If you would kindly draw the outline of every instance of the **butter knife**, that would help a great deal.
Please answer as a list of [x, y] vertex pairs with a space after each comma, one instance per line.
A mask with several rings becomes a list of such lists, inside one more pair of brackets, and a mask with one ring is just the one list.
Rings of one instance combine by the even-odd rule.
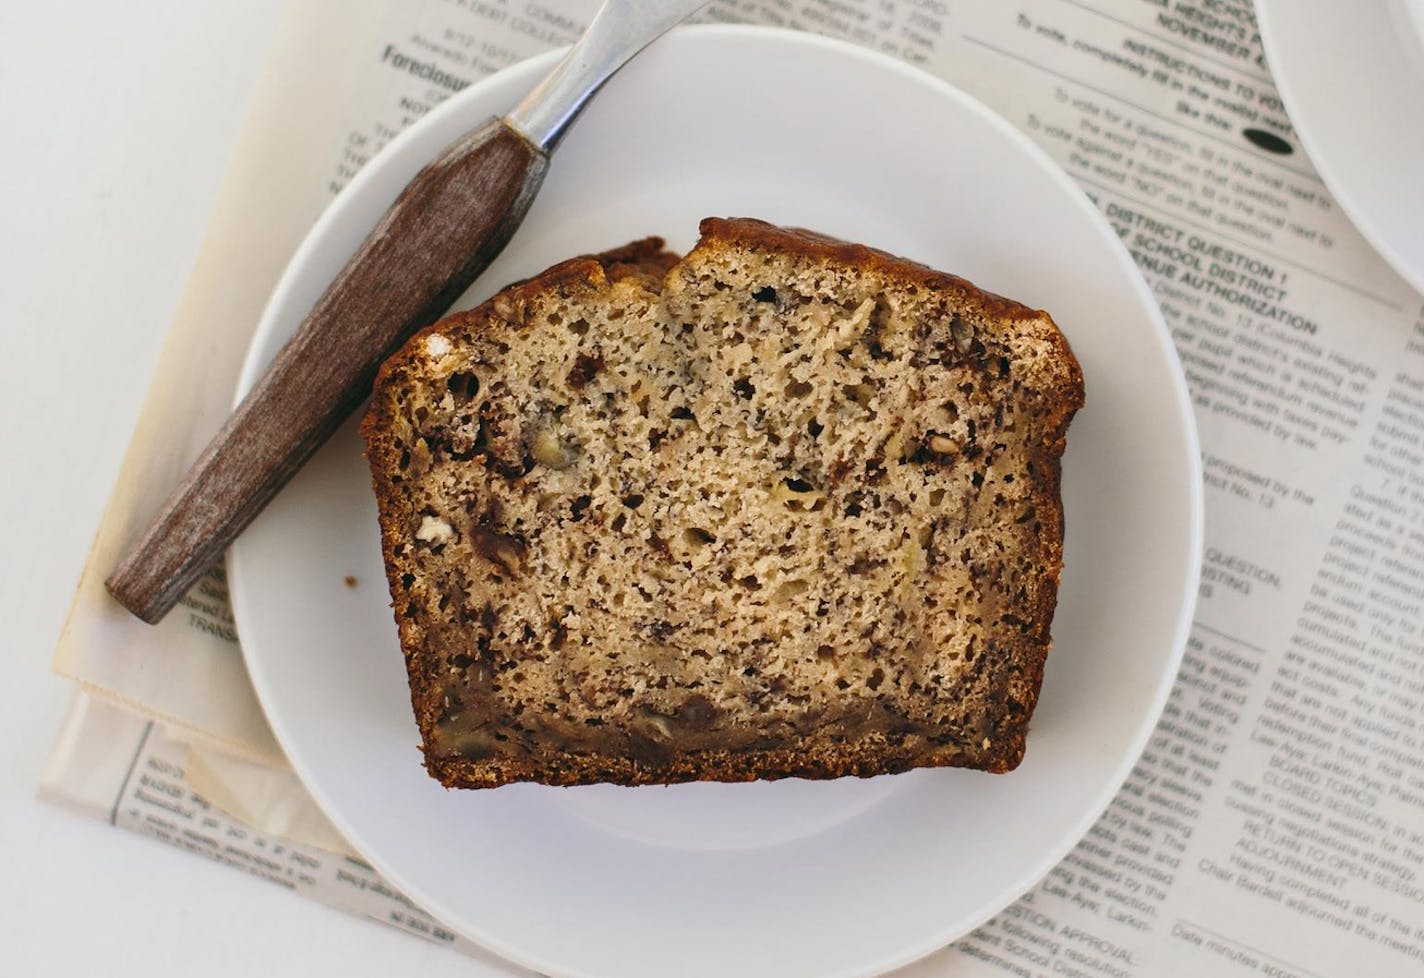
[[541, 83], [506, 116], [492, 119], [448, 148], [405, 188], [174, 491], [147, 529], [134, 541], [105, 582], [110, 593], [135, 615], [151, 624], [160, 620], [368, 394], [378, 365], [414, 332], [439, 318], [501, 251], [522, 221], [545, 176], [552, 152], [589, 100], [612, 75], [646, 45], [704, 5], [708, 0], [605, 0], [582, 37]]

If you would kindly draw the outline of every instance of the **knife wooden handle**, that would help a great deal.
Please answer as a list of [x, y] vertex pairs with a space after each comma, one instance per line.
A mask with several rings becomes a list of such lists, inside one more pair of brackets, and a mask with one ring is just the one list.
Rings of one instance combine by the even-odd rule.
[[162, 618], [286, 482], [370, 392], [377, 366], [415, 331], [439, 318], [501, 250], [522, 220], [546, 172], [549, 158], [500, 119], [493, 119], [452, 146], [420, 172], [396, 200], [199, 459], [105, 582], [111, 595], [140, 618], [153, 624]]

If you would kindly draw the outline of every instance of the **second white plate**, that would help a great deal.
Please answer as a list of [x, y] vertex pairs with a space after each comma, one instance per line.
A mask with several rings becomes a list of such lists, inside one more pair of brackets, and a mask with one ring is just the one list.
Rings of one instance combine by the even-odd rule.
[[1424, 181], [1420, 177], [1424, 159], [1424, 49], [1402, 10], [1391, 11], [1392, 0], [1256, 0], [1256, 13], [1269, 66], [1292, 123], [1322, 180], [1364, 237], [1414, 289], [1424, 294]]
[[[1075, 844], [1113, 796], [1149, 736], [1178, 664], [1194, 597], [1202, 521], [1198, 451], [1186, 392], [1170, 340], [1141, 277], [1115, 235], [1079, 189], [1018, 131], [957, 90], [893, 60], [805, 34], [719, 26], [673, 32], [614, 79], [568, 137], [526, 222], [469, 301], [564, 258], [656, 232], [685, 248], [703, 215], [747, 215], [814, 229], [904, 254], [1053, 312], [1083, 363], [1089, 403], [1071, 428], [1064, 468], [1067, 563], [1045, 684], [1021, 769], [1005, 777], [945, 769], [863, 781], [551, 789], [529, 785], [449, 793], [425, 775], [383, 576], [374, 504], [353, 424], [342, 430], [245, 534], [230, 554], [232, 592], [247, 663], [272, 725], [298, 772], [334, 822], [383, 874], [450, 926], [513, 960], [553, 975], [856, 975], [882, 971], [922, 956], [962, 935], [1025, 891]], [[373, 160], [321, 220], [288, 269], [264, 317], [242, 380], [249, 386], [403, 184], [457, 135], [511, 106], [551, 63], [547, 57], [511, 69], [454, 97]]]

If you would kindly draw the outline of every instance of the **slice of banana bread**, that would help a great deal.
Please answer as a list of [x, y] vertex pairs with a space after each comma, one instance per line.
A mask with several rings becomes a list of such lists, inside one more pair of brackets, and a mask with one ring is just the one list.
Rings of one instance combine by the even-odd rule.
[[385, 562], [428, 770], [446, 786], [662, 782], [869, 775], [944, 764], [1004, 772], [1020, 763], [1049, 643], [1063, 549], [1058, 465], [1070, 419], [1084, 399], [1080, 367], [1049, 316], [883, 252], [753, 220], [706, 219], [698, 245], [680, 262], [657, 238], [561, 264], [419, 334], [383, 366], [363, 428], [379, 508]]

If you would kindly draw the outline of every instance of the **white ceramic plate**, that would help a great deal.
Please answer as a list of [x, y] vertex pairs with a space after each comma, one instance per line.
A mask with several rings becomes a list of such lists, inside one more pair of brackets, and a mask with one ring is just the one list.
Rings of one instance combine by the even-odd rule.
[[1424, 293], [1424, 92], [1424, 53], [1418, 33], [1410, 24], [1424, 21], [1418, 14], [1420, 0], [1256, 0], [1257, 16], [1268, 63], [1292, 123], [1317, 172], [1364, 237], [1414, 289]]
[[1406, 50], [1406, 57], [1410, 59], [1412, 67], [1419, 82], [1424, 83], [1424, 0], [1386, 0], [1395, 23], [1395, 27], [1401, 36], [1401, 41]]
[[[861, 781], [552, 789], [523, 785], [489, 791], [447, 792], [424, 774], [379, 555], [376, 513], [353, 424], [348, 424], [246, 533], [231, 553], [232, 595], [253, 681], [292, 763], [335, 823], [383, 874], [448, 924], [510, 959], [556, 975], [848, 975], [878, 972], [920, 957], [962, 935], [1022, 893], [1070, 849], [1111, 799], [1148, 737], [1177, 667], [1195, 591], [1202, 518], [1198, 451], [1182, 375], [1151, 296], [1116, 237], [1082, 193], [1022, 135], [962, 93], [898, 62], [805, 34], [717, 26], [673, 33], [608, 84], [558, 152], [543, 191], [518, 235], [468, 300], [566, 257], [657, 232], [686, 247], [704, 214], [749, 215], [810, 227], [914, 257], [1053, 311], [1082, 360], [1090, 403], [1071, 428], [1064, 475], [1068, 536], [1055, 646], [1022, 768], [1008, 776], [939, 770]], [[410, 175], [460, 133], [510, 106], [551, 63], [547, 57], [511, 69], [455, 97], [373, 160], [323, 217], [286, 272], [261, 324], [242, 380], [245, 390]]]

